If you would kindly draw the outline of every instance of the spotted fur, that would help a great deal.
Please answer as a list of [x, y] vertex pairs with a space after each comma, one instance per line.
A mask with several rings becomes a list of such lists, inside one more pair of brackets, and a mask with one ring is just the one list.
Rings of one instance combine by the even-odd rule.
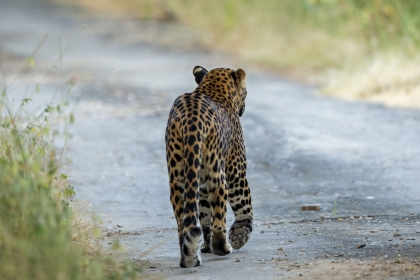
[[[246, 244], [251, 235], [253, 218], [250, 191], [246, 177], [246, 157], [242, 129], [239, 118], [244, 112], [245, 108], [246, 88], [246, 73], [243, 69], [234, 70], [226, 68], [219, 68], [208, 71], [202, 67], [196, 66], [193, 71], [198, 87], [191, 93], [187, 93], [180, 96], [175, 100], [170, 112], [165, 135], [167, 163], [170, 187], [170, 198], [177, 222], [180, 248], [180, 267], [200, 266], [201, 262], [200, 249], [204, 253], [212, 252], [217, 255], [225, 255], [231, 253], [232, 247], [237, 250]], [[226, 220], [226, 213], [228, 200], [235, 215], [235, 221], [229, 231], [229, 241], [227, 241]]]

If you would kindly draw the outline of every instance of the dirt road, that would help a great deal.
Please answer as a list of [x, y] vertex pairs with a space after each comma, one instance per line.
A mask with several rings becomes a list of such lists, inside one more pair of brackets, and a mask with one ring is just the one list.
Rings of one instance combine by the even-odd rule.
[[[0, 5], [0, 53], [3, 64], [13, 70], [15, 62], [28, 56], [45, 33], [49, 33], [49, 39], [37, 56], [41, 64], [48, 61], [57, 50], [57, 37], [66, 43], [84, 26], [84, 30], [64, 55], [65, 76], [75, 79], [78, 86], [73, 100], [78, 103], [75, 123], [66, 155], [72, 161], [65, 166], [80, 201], [86, 201], [101, 218], [105, 247], [118, 241], [125, 245], [126, 251], [112, 253], [122, 259], [130, 258], [145, 267], [143, 273], [149, 277], [178, 279], [273, 278], [327, 279], [382, 278], [405, 275], [414, 277], [419, 273], [420, 239], [420, 111], [386, 108], [380, 105], [351, 102], [317, 96], [315, 88], [292, 82], [272, 74], [248, 67], [248, 87], [247, 110], [241, 119], [247, 149], [249, 183], [252, 189], [255, 225], [252, 237], [245, 247], [224, 258], [207, 253], [203, 258], [203, 266], [190, 269], [179, 269], [176, 225], [170, 205], [165, 158], [164, 131], [170, 106], [176, 97], [195, 88], [192, 70], [194, 66], [235, 68], [241, 66], [225, 55], [194, 50], [194, 44], [176, 43], [174, 48], [161, 40], [162, 36], [174, 36], [175, 30], [160, 24], [103, 18], [84, 14], [76, 9], [54, 6], [40, 0], [30, 2], [1, 0]], [[46, 78], [42, 94], [47, 94], [58, 81]], [[320, 211], [300, 211], [303, 204], [321, 204]], [[233, 222], [231, 212], [227, 223]], [[182, 33], [181, 38], [192, 36]]]

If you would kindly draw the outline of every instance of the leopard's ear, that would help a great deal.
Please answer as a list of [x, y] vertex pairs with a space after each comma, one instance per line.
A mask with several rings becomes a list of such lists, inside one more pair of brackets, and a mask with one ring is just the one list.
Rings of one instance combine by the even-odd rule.
[[203, 78], [208, 71], [203, 67], [199, 66], [195, 66], [193, 70], [193, 75], [195, 76], [195, 80], [198, 86], [200, 84]]
[[246, 88], [246, 72], [242, 69], [240, 68], [238, 69], [232, 73], [235, 81], [238, 86], [239, 87], [244, 88], [242, 89]]

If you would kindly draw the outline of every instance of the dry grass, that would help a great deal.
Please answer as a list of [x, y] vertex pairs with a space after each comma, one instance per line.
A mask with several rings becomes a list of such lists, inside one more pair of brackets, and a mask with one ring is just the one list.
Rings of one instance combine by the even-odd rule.
[[397, 106], [411, 108], [420, 108], [420, 58], [415, 58], [409, 59], [403, 55], [383, 55], [375, 57], [372, 61], [367, 62], [355, 69], [336, 71], [330, 74], [323, 89], [324, 93], [329, 95], [352, 100], [356, 99], [382, 103], [391, 106]]
[[72, 204], [72, 216], [71, 225], [72, 231], [71, 238], [74, 243], [81, 244], [85, 249], [87, 254], [92, 257], [100, 255], [102, 247], [100, 241], [101, 233], [94, 215], [88, 208], [87, 206], [82, 204], [81, 202], [77, 202]]

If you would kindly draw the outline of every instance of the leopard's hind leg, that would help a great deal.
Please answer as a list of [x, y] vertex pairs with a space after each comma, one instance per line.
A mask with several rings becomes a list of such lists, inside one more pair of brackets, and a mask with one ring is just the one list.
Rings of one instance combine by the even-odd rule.
[[[167, 163], [169, 179], [170, 191], [170, 200], [172, 205], [175, 218], [177, 222], [178, 236], [180, 248], [180, 255], [182, 256], [183, 237], [182, 237], [184, 226], [183, 222], [184, 218], [184, 209], [183, 204], [184, 198], [184, 161], [182, 157], [183, 151], [175, 148], [176, 147], [182, 147], [182, 142], [177, 137], [173, 137], [171, 134], [167, 133], [167, 140], [166, 138], [167, 146]], [[182, 262], [182, 257], [180, 262]]]
[[227, 240], [226, 236], [227, 232], [226, 228], [227, 198], [228, 194], [226, 181], [224, 171], [224, 163], [217, 160], [212, 164], [214, 171], [210, 175], [206, 182], [206, 186], [208, 191], [208, 201], [210, 205], [211, 215], [211, 243], [210, 241], [211, 252], [221, 256], [229, 254], [232, 252], [232, 248]]
[[181, 240], [182, 241], [181, 250], [181, 267], [189, 267], [201, 265], [201, 256], [200, 251], [203, 240], [202, 232], [199, 220], [199, 185], [201, 173], [201, 161], [202, 157], [201, 144], [201, 140], [197, 135], [191, 134], [191, 129], [185, 128], [184, 133], [185, 137], [183, 142], [184, 176], [183, 203], [183, 228]]
[[229, 231], [229, 239], [232, 247], [237, 250], [244, 246], [250, 238], [253, 227], [253, 216], [250, 190], [248, 184], [245, 173], [245, 167], [240, 169], [244, 170], [239, 172], [237, 171], [235, 166], [230, 174], [229, 179], [230, 182], [229, 187], [229, 202], [234, 213], [235, 217], [235, 221], [232, 225]]
[[202, 241], [202, 231], [199, 224], [198, 207], [198, 182], [200, 174], [199, 168], [197, 169], [195, 163], [195, 159], [199, 160], [201, 156], [201, 151], [196, 155], [193, 153], [190, 158], [185, 158], [185, 155], [190, 155], [189, 150], [176, 133], [169, 131], [166, 136], [167, 150], [167, 162], [170, 185], [170, 199], [172, 204], [178, 227], [178, 233], [180, 248], [180, 267], [191, 267], [201, 265], [200, 249]]

